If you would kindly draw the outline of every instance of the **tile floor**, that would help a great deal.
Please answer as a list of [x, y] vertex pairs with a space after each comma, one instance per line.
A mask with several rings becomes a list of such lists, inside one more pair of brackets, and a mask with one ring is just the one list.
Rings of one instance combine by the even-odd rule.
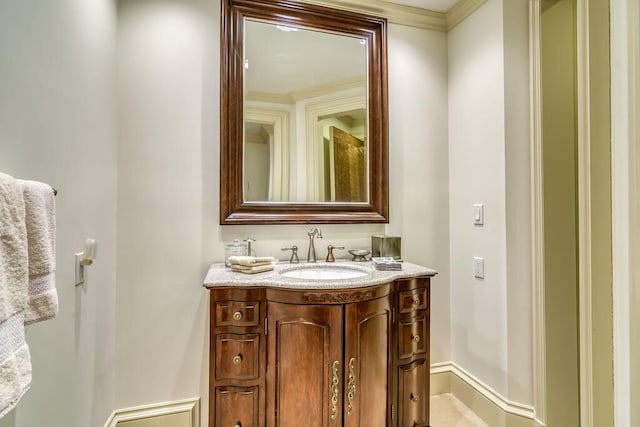
[[431, 427], [490, 427], [467, 407], [450, 393], [430, 397], [430, 423]]

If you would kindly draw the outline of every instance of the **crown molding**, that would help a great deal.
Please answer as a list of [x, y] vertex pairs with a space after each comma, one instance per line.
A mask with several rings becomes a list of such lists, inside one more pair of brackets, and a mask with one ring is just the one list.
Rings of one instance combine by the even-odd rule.
[[433, 11], [415, 7], [391, 3], [383, 0], [303, 0], [303, 2], [313, 4], [332, 7], [353, 12], [363, 13], [386, 18], [388, 22], [402, 25], [443, 32], [447, 32], [446, 19], [446, 13]]
[[426, 9], [393, 3], [383, 0], [301, 0], [305, 3], [332, 7], [353, 12], [364, 13], [386, 18], [391, 23], [442, 32], [448, 32], [460, 23], [486, 2], [488, 0], [460, 0], [446, 12], [438, 12]]
[[474, 12], [488, 0], [460, 0], [452, 7], [446, 12], [446, 31], [449, 32]]

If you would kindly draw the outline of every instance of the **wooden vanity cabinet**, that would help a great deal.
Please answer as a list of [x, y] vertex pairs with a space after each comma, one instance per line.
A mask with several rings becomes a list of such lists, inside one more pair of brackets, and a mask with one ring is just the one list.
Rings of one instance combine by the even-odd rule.
[[331, 290], [299, 290], [275, 288], [232, 288], [218, 287], [211, 290], [210, 427], [339, 427], [429, 426], [429, 360], [428, 356], [429, 328], [429, 277], [399, 281], [366, 288]]
[[391, 331], [391, 310], [388, 297], [384, 296], [374, 300], [336, 305], [300, 305], [269, 302], [267, 311], [268, 325], [267, 340], [269, 367], [267, 374], [267, 427], [300, 426], [318, 427], [327, 426], [358, 426], [383, 427], [388, 425], [390, 370], [389, 339]]
[[430, 289], [428, 277], [396, 281], [396, 288], [398, 293], [397, 304], [398, 316], [396, 324], [398, 337], [395, 341], [397, 345], [396, 374], [398, 419], [397, 427], [429, 427], [430, 367], [429, 349], [430, 337], [429, 333], [430, 319]]
[[267, 312], [268, 320], [268, 358], [270, 365], [267, 374], [267, 426], [300, 426], [319, 427], [331, 425], [331, 421], [338, 421], [335, 425], [341, 425], [342, 395], [342, 344], [343, 340], [342, 307], [335, 305], [322, 306], [285, 304], [275, 302], [269, 304]]
[[211, 290], [210, 307], [210, 411], [209, 426], [242, 427], [259, 427], [265, 425], [265, 381], [266, 345], [263, 326], [266, 312], [265, 289], [229, 288]]

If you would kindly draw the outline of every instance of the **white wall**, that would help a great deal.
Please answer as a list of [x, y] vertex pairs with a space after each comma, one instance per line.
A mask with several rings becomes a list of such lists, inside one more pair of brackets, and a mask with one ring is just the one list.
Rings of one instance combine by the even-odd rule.
[[[531, 355], [531, 287], [528, 273], [529, 253], [528, 121], [528, 79], [522, 75], [528, 69], [527, 18], [526, 0], [505, 6], [502, 0], [490, 0], [449, 33], [449, 167], [451, 262], [451, 352], [453, 361], [506, 398], [526, 404], [532, 404]], [[472, 208], [474, 203], [484, 203], [485, 223], [482, 227], [473, 225]], [[485, 261], [485, 280], [473, 278], [473, 256], [483, 257]]]
[[[201, 395], [206, 418], [208, 393], [208, 294], [199, 286], [210, 263], [224, 258], [223, 243], [236, 238], [254, 237], [257, 254], [286, 257], [279, 247], [296, 243], [305, 255], [308, 226], [219, 226], [218, 202], [219, 194], [219, 2], [204, 1], [130, 0], [119, 2], [118, 55], [120, 148], [118, 170], [118, 207], [117, 383], [116, 408]], [[441, 273], [433, 280], [433, 362], [448, 360], [449, 314], [448, 275], [448, 215], [446, 35], [402, 26], [389, 25], [390, 162], [391, 221], [390, 225], [322, 225], [324, 239], [318, 242], [319, 256], [325, 256], [327, 244], [368, 247], [371, 235], [388, 232], [403, 235], [403, 258], [435, 268]]]
[[120, 143], [118, 162], [118, 291], [116, 301], [116, 408], [199, 396], [207, 398], [208, 346], [208, 304], [206, 291], [200, 286], [209, 261], [222, 258], [223, 251], [215, 224], [217, 220], [218, 108], [218, 3], [203, 1], [124, 1], [119, 3], [118, 28], [118, 80]]
[[[115, 284], [116, 176], [115, 75], [115, 6], [111, 0], [60, 0], [55, 2], [31, 0], [3, 0], [0, 6], [0, 170], [17, 177], [43, 181], [57, 187], [57, 269], [56, 276], [60, 310], [57, 318], [28, 327], [27, 335], [33, 364], [33, 385], [13, 412], [0, 420], [1, 427], [81, 427], [102, 425], [114, 407]], [[96, 238], [99, 244], [98, 259], [88, 270], [89, 278], [85, 287], [74, 288], [74, 253], [80, 250], [86, 237]]]
[[447, 47], [446, 34], [390, 24], [388, 30], [389, 74], [389, 113], [390, 223], [387, 227], [387, 234], [402, 236], [402, 253], [405, 260], [434, 268], [439, 272], [432, 282], [431, 321], [431, 364], [451, 360], [450, 347], [449, 233], [449, 184], [447, 113]]

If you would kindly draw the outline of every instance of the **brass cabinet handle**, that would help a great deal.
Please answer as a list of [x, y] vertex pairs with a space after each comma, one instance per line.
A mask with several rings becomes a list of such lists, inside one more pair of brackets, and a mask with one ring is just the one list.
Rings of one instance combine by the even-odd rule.
[[419, 401], [419, 397], [418, 395], [414, 395], [412, 392], [410, 397], [413, 402], [417, 402]]
[[333, 374], [332, 377], [332, 381], [331, 414], [330, 418], [334, 421], [337, 417], [337, 409], [339, 389], [339, 378], [338, 373], [339, 361], [337, 360], [333, 362], [332, 369]]
[[411, 341], [416, 342], [416, 343], [420, 341], [420, 336], [418, 335], [414, 335], [411, 337]]
[[420, 300], [421, 299], [417, 298], [413, 300], [413, 305], [417, 306], [420, 305]]
[[241, 311], [236, 311], [235, 313], [234, 311], [233, 318], [234, 320], [238, 321], [242, 319], [243, 315]]
[[233, 364], [238, 365], [242, 362], [242, 356], [240, 355], [236, 355], [232, 360]]
[[353, 407], [353, 401], [355, 394], [356, 390], [355, 377], [354, 370], [355, 358], [351, 358], [349, 362], [349, 369], [348, 388], [347, 386], [348, 392], [347, 396], [348, 400], [348, 413], [349, 417], [352, 413]]

